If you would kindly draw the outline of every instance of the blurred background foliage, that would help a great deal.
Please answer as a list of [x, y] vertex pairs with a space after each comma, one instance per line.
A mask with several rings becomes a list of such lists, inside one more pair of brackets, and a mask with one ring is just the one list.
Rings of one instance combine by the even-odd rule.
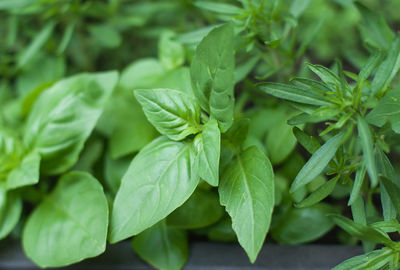
[[[141, 108], [132, 95], [132, 89], [165, 87], [191, 92], [189, 65], [197, 44], [214, 27], [227, 21], [234, 21], [236, 35], [236, 118], [250, 118], [249, 135], [245, 144], [258, 146], [268, 154], [276, 170], [276, 204], [271, 231], [273, 240], [280, 243], [295, 244], [310, 242], [323, 236], [335, 226], [325, 214], [342, 211], [345, 207], [345, 200], [340, 200], [350, 193], [350, 186], [338, 186], [328, 201], [308, 208], [294, 208], [292, 203], [301, 201], [310, 192], [322, 185], [327, 180], [321, 175], [306, 187], [291, 195], [287, 189], [299, 170], [304, 165], [307, 155], [296, 149], [296, 139], [287, 121], [293, 114], [291, 107], [283, 105], [273, 98], [262, 96], [255, 91], [254, 84], [260, 80], [284, 82], [295, 76], [312, 77], [305, 67], [306, 62], [332, 66], [336, 58], [341, 59], [347, 71], [359, 70], [373, 49], [387, 49], [400, 25], [400, 0], [366, 0], [359, 3], [349, 0], [230, 0], [223, 1], [157, 0], [1, 0], [0, 6], [0, 125], [19, 130], [36, 98], [52, 84], [63, 77], [77, 73], [115, 69], [122, 72], [119, 84], [75, 168], [89, 171], [101, 179], [111, 200], [118, 188], [120, 180], [133, 156], [145, 145], [159, 135], [146, 119]], [[180, 228], [191, 230], [192, 234], [218, 241], [235, 241], [229, 218], [223, 214], [209, 185], [200, 185], [195, 196], [175, 212], [166, 222], [174, 227], [174, 218], [183, 222]], [[356, 241], [342, 232], [334, 231], [335, 239], [350, 244]], [[378, 214], [371, 199], [367, 204], [367, 213], [371, 218]], [[192, 210], [205, 214], [193, 221]]]

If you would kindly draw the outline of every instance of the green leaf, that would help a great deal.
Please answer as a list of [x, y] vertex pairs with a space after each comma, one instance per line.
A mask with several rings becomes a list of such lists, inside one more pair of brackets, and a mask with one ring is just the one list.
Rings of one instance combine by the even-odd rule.
[[157, 269], [166, 270], [178, 270], [182, 269], [188, 257], [188, 240], [185, 232], [179, 229], [168, 227], [163, 220], [148, 229], [144, 231], [134, 238], [133, 243], [133, 247], [136, 253], [144, 260]]
[[274, 202], [274, 177], [272, 167], [268, 159], [261, 150], [254, 146], [247, 149], [242, 153], [237, 155], [236, 159], [228, 165], [222, 174], [219, 188], [220, 200], [221, 204], [226, 207], [226, 210], [232, 218], [232, 226], [237, 235], [239, 242], [249, 256], [251, 262], [254, 262], [261, 248], [269, 228]]
[[319, 238], [325, 234], [333, 228], [334, 224], [327, 214], [334, 212], [333, 208], [325, 204], [321, 203], [311, 207], [305, 208], [291, 208], [279, 219], [277, 219], [275, 224], [271, 229], [271, 234], [274, 240], [280, 243], [293, 245], [310, 242]]
[[111, 25], [107, 24], [101, 24], [97, 25], [92, 25], [88, 27], [90, 33], [97, 42], [98, 45], [103, 46], [107, 48], [114, 48], [119, 47], [122, 41], [122, 38], [118, 31], [114, 29]]
[[317, 65], [307, 64], [310, 70], [316, 74], [323, 82], [333, 90], [336, 90], [337, 88], [341, 89], [341, 82], [337, 75], [330, 70], [324, 67], [325, 66]]
[[381, 176], [381, 181], [390, 197], [391, 200], [398, 213], [400, 213], [400, 186], [396, 183], [384, 176], [382, 178]]
[[109, 240], [114, 243], [140, 233], [163, 219], [187, 200], [196, 188], [199, 179], [193, 166], [195, 159], [195, 153], [192, 143], [187, 141], [179, 142], [172, 141], [164, 136], [155, 140], [144, 148], [136, 155], [122, 180], [121, 185], [114, 202], [111, 219], [111, 227], [109, 236]]
[[376, 162], [374, 152], [374, 145], [371, 133], [368, 125], [364, 118], [358, 115], [357, 120], [358, 134], [360, 138], [363, 155], [363, 158], [365, 161], [366, 168], [368, 172], [371, 182], [372, 186], [375, 187], [378, 183], [378, 176]]
[[20, 68], [26, 65], [39, 51], [47, 41], [50, 37], [52, 33], [55, 26], [55, 22], [51, 21], [44, 26], [42, 30], [38, 33], [30, 44], [30, 45], [25, 48], [22, 52], [18, 60], [17, 64], [17, 68]]
[[377, 106], [366, 116], [366, 120], [370, 123], [381, 128], [386, 122], [390, 122], [392, 128], [395, 133], [400, 133], [400, 88], [396, 88], [391, 90], [379, 101]]
[[41, 267], [54, 267], [63, 266], [78, 262], [84, 259], [96, 256], [104, 252], [106, 246], [106, 242], [108, 222], [108, 204], [101, 185], [97, 180], [87, 173], [75, 171], [67, 173], [61, 177], [55, 189], [40, 203], [29, 217], [25, 225], [22, 238], [24, 251], [29, 258]]
[[161, 35], [158, 46], [158, 53], [160, 60], [163, 65], [167, 70], [176, 68], [180, 66], [184, 63], [185, 59], [185, 53], [184, 48], [181, 43], [177, 42], [174, 38], [174, 33], [170, 31], [164, 31]]
[[70, 168], [77, 160], [84, 143], [89, 136], [95, 125], [99, 117], [108, 98], [109, 98], [118, 78], [117, 72], [104, 72], [106, 73], [84, 74], [75, 76], [62, 80], [55, 84], [49, 89], [42, 93], [34, 105], [28, 118], [25, 130], [24, 142], [27, 147], [36, 151], [41, 155], [42, 161], [42, 171], [49, 174], [58, 174]]
[[203, 1], [195, 1], [194, 4], [195, 6], [200, 8], [218, 13], [233, 15], [237, 15], [242, 13], [245, 11], [244, 10], [234, 5], [225, 3], [220, 3], [209, 1], [205, 1], [201, 0]]
[[219, 203], [219, 198], [215, 192], [199, 189], [197, 189], [187, 201], [168, 216], [166, 220], [168, 225], [171, 226], [183, 229], [193, 229], [208, 226], [212, 224], [217, 222], [222, 216], [224, 211], [223, 210]]
[[232, 125], [233, 118], [234, 96], [234, 65], [233, 28], [232, 24], [226, 24], [222, 26], [215, 28], [201, 41], [196, 50], [195, 56], [193, 57], [190, 68], [194, 93], [202, 109], [207, 112], [218, 121], [223, 133]]
[[326, 182], [322, 185], [316, 190], [311, 193], [308, 197], [295, 205], [295, 206], [299, 208], [303, 208], [315, 205], [316, 204], [328, 196], [332, 193], [340, 177], [336, 177]]
[[351, 258], [343, 262], [332, 269], [333, 270], [374, 270], [379, 269], [391, 261], [394, 251], [388, 248], [384, 248], [379, 250], [375, 250], [368, 253]]
[[135, 90], [134, 93], [136, 98], [141, 104], [145, 114], [154, 127], [162, 134], [173, 140], [178, 141], [183, 139], [189, 135], [198, 133], [200, 130], [200, 117], [201, 109], [193, 98], [179, 91], [168, 89], [153, 89], [151, 90]]
[[219, 181], [219, 166], [221, 146], [221, 138], [220, 132], [217, 121], [212, 119], [206, 123], [203, 128], [202, 133], [196, 136], [194, 143], [197, 149], [198, 153], [196, 158], [198, 163], [197, 167], [198, 169], [199, 176], [212, 186], [217, 186]]
[[40, 156], [37, 152], [32, 152], [25, 156], [19, 165], [10, 172], [7, 179], [7, 189], [13, 189], [29, 185], [33, 185], [39, 182], [40, 160]]
[[8, 236], [10, 232], [14, 229], [20, 219], [23, 205], [20, 197], [17, 193], [10, 191], [7, 192], [5, 188], [1, 186], [0, 191], [0, 239], [3, 239]]
[[358, 84], [362, 84], [363, 82], [369, 78], [369, 77], [381, 62], [382, 62], [384, 54], [382, 51], [375, 51], [368, 59], [366, 63], [363, 66], [358, 76], [357, 80]]
[[266, 149], [273, 165], [279, 164], [285, 160], [290, 154], [294, 149], [296, 145], [296, 138], [292, 131], [292, 127], [286, 123], [286, 118], [281, 120], [284, 120], [279, 122], [268, 132], [266, 139]]
[[291, 186], [290, 191], [292, 193], [301, 187], [309, 183], [310, 182], [323, 171], [330, 161], [334, 156], [337, 150], [342, 143], [346, 133], [341, 132], [331, 138], [323, 145], [317, 150], [303, 167], [297, 175]]
[[240, 119], [234, 122], [232, 126], [229, 129], [224, 135], [226, 135], [224, 137], [235, 147], [240, 149], [244, 143], [248, 135], [249, 130], [250, 120], [246, 118], [242, 119]]
[[349, 219], [342, 216], [335, 214], [330, 215], [334, 222], [349, 234], [358, 238], [365, 241], [383, 244], [390, 247], [395, 247], [396, 243], [391, 241], [391, 239], [386, 235], [368, 226], [358, 223], [356, 223]]
[[267, 83], [262, 83], [258, 84], [258, 88], [262, 91], [276, 97], [300, 103], [323, 106], [330, 105], [329, 101], [323, 96], [315, 93], [306, 88], [302, 88], [298, 86], [294, 85], [285, 84], [269, 82], [265, 82]]
[[397, 35], [390, 47], [386, 57], [384, 61], [380, 65], [377, 70], [373, 80], [372, 81], [370, 89], [370, 96], [374, 96], [379, 93], [383, 93], [390, 84], [392, 80], [397, 73], [400, 67], [400, 35]]
[[360, 196], [360, 191], [365, 177], [366, 171], [366, 167], [364, 162], [362, 162], [357, 169], [353, 186], [348, 204], [349, 206], [353, 204], [356, 199]]
[[300, 129], [296, 127], [293, 128], [293, 133], [299, 143], [311, 154], [315, 153], [320, 147], [320, 145], [319, 143], [314, 137], [307, 134], [303, 131]]
[[382, 15], [372, 11], [365, 6], [359, 2], [355, 2], [358, 9], [361, 13], [363, 21], [363, 25], [360, 25], [360, 30], [363, 40], [368, 44], [380, 49], [387, 49], [394, 38], [395, 35], [385, 20], [385, 17]]

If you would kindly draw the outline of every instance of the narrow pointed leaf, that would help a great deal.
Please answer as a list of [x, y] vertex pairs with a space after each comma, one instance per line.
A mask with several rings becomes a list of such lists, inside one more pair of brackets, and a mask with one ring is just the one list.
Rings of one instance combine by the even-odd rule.
[[277, 83], [267, 82], [258, 84], [258, 88], [262, 91], [269, 94], [274, 96], [280, 98], [296, 102], [301, 103], [313, 105], [320, 105], [322, 106], [331, 104], [322, 96], [317, 94], [306, 88], [302, 88], [298, 86], [294, 85], [285, 84]]
[[364, 118], [360, 116], [358, 116], [357, 121], [358, 133], [361, 141], [361, 145], [363, 153], [363, 158], [365, 161], [366, 168], [370, 177], [372, 186], [375, 187], [378, 183], [378, 176], [376, 162], [374, 152], [374, 148], [372, 136], [368, 125]]
[[293, 192], [310, 182], [323, 171], [330, 161], [334, 156], [338, 148], [343, 142], [345, 134], [344, 132], [338, 134], [331, 138], [315, 152], [307, 163], [305, 164], [296, 177], [291, 187], [290, 192]]
[[316, 204], [328, 196], [332, 193], [336, 185], [339, 178], [335, 177], [325, 183], [316, 190], [313, 192], [305, 199], [299, 203], [295, 205], [295, 206], [299, 208], [303, 208], [312, 206]]

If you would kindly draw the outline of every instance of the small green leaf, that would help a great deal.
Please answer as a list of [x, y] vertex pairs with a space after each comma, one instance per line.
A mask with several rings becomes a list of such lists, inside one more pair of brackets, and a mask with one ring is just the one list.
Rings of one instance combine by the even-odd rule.
[[185, 60], [185, 53], [184, 48], [181, 43], [177, 42], [174, 38], [174, 33], [170, 31], [164, 31], [161, 35], [158, 46], [158, 53], [160, 60], [164, 67], [168, 70], [177, 68], [183, 64]]
[[315, 152], [309, 160], [303, 167], [297, 175], [291, 186], [290, 191], [292, 193], [301, 187], [309, 183], [318, 175], [323, 171], [335, 154], [340, 145], [342, 144], [345, 137], [345, 133], [341, 132], [331, 138]]
[[219, 188], [220, 200], [221, 204], [226, 207], [226, 210], [232, 218], [232, 226], [237, 235], [239, 242], [249, 256], [251, 262], [254, 262], [262, 246], [270, 225], [272, 212], [274, 205], [274, 177], [272, 167], [268, 159], [261, 150], [254, 146], [247, 149], [242, 153], [237, 155], [236, 159], [227, 166], [222, 174]]
[[19, 58], [17, 63], [17, 67], [20, 68], [26, 65], [38, 52], [41, 48], [47, 41], [50, 37], [52, 33], [55, 26], [55, 23], [51, 21], [51, 22], [47, 23], [42, 29], [35, 37], [33, 41], [22, 52]]
[[384, 266], [391, 261], [394, 251], [387, 248], [383, 248], [383, 249], [371, 251], [371, 252], [351, 258], [343, 262], [332, 269], [333, 270], [371, 270], [380, 269]]
[[368, 59], [367, 61], [362, 68], [358, 76], [357, 80], [358, 84], [362, 84], [363, 82], [369, 78], [369, 77], [381, 62], [382, 62], [384, 54], [382, 51], [375, 51]]
[[198, 183], [199, 179], [194, 168], [195, 156], [195, 151], [191, 142], [186, 141], [178, 142], [169, 140], [167, 137], [163, 136], [156, 139], [145, 147], [136, 155], [124, 176], [114, 202], [111, 218], [111, 225], [109, 237], [110, 242], [114, 243], [140, 233], [163, 219], [187, 200], [194, 191]]
[[381, 181], [390, 197], [391, 200], [397, 211], [397, 213], [400, 213], [400, 186], [395, 182], [394, 182], [384, 176], [382, 178], [381, 176]]
[[386, 122], [390, 122], [392, 128], [395, 133], [400, 133], [400, 88], [396, 88], [391, 90], [379, 101], [377, 106], [367, 115], [366, 120], [370, 123], [381, 128]]
[[328, 86], [333, 90], [340, 89], [341, 89], [341, 82], [338, 76], [330, 70], [320, 65], [316, 65], [308, 64], [309, 69], [313, 72]]
[[135, 90], [134, 93], [136, 98], [141, 104], [145, 114], [148, 119], [159, 132], [173, 140], [179, 141], [191, 134], [197, 134], [200, 130], [200, 117], [201, 109], [193, 98], [177, 90], [165, 89], [151, 89], [147, 90]]
[[349, 219], [342, 216], [335, 214], [330, 215], [334, 222], [349, 234], [358, 238], [365, 241], [383, 244], [389, 247], [395, 248], [396, 243], [392, 241], [387, 235], [368, 226], [358, 223], [356, 223]]
[[234, 122], [233, 124], [228, 131], [224, 134], [225, 136], [223, 137], [227, 138], [232, 145], [238, 148], [241, 148], [245, 141], [248, 135], [249, 130], [250, 120], [246, 118], [242, 119], [240, 119]]
[[298, 86], [278, 83], [267, 82], [258, 84], [258, 88], [262, 91], [269, 94], [274, 96], [280, 98], [296, 102], [301, 103], [313, 105], [318, 105], [323, 106], [330, 105], [329, 101], [323, 96], [315, 93], [306, 88], [302, 88]]
[[192, 195], [183, 205], [178, 208], [167, 217], [167, 224], [174, 227], [184, 229], [192, 229], [199, 228], [211, 225], [219, 220], [222, 216], [224, 212], [223, 208], [219, 205], [219, 198], [215, 192], [211, 191], [203, 190], [198, 188]]
[[217, 121], [212, 119], [204, 125], [203, 130], [201, 134], [197, 135], [194, 142], [198, 150], [198, 154], [196, 158], [198, 161], [198, 165], [197, 165], [199, 176], [212, 186], [217, 186], [219, 181], [219, 166], [221, 146], [221, 138], [220, 132]]
[[296, 204], [295, 206], [299, 208], [303, 208], [312, 206], [316, 204], [328, 196], [332, 193], [336, 185], [339, 178], [340, 177], [335, 177], [322, 185], [316, 190], [310, 194], [307, 198]]
[[193, 90], [196, 97], [202, 109], [207, 112], [218, 121], [223, 133], [232, 125], [233, 119], [234, 95], [234, 65], [233, 30], [232, 24], [225, 24], [225, 25], [215, 28], [201, 41], [196, 50], [195, 55], [192, 60], [190, 69], [191, 73]]
[[390, 47], [386, 57], [384, 61], [380, 65], [377, 70], [373, 80], [372, 81], [370, 89], [370, 96], [374, 96], [379, 93], [383, 93], [390, 84], [392, 80], [397, 73], [400, 67], [400, 35], [397, 35]]
[[266, 148], [271, 161], [274, 165], [282, 163], [290, 154], [295, 148], [296, 144], [296, 138], [292, 131], [292, 127], [286, 123], [287, 118], [285, 118], [274, 126], [274, 128], [269, 131], [266, 138]]
[[114, 48], [119, 47], [122, 41], [122, 38], [118, 31], [108, 24], [100, 24], [98, 25], [92, 25], [88, 27], [90, 33], [100, 46], [103, 46], [107, 48]]
[[360, 191], [365, 177], [366, 171], [366, 167], [364, 162], [362, 162], [357, 169], [356, 172], [354, 183], [350, 196], [350, 198], [348, 204], [349, 206], [353, 204], [356, 199], [360, 196]]
[[133, 248], [140, 257], [151, 265], [158, 269], [165, 270], [178, 270], [182, 269], [188, 257], [188, 240], [185, 232], [179, 229], [168, 227], [165, 223], [165, 221], [161, 221], [141, 233], [133, 239]]
[[293, 130], [293, 132], [297, 140], [310, 154], [314, 154], [320, 147], [320, 144], [314, 137], [307, 134], [303, 131], [300, 129], [296, 127], [294, 127]]
[[75, 263], [87, 258], [94, 257], [104, 252], [106, 246], [106, 242], [108, 223], [108, 206], [106, 198], [101, 185], [97, 180], [87, 173], [74, 171], [67, 173], [61, 177], [56, 187], [36, 208], [29, 217], [25, 225], [22, 238], [24, 250], [28, 257], [38, 265], [42, 267], [54, 267], [63, 266]]
[[244, 10], [234, 5], [225, 3], [220, 3], [209, 1], [205, 1], [201, 0], [203, 1], [195, 1], [194, 4], [195, 6], [200, 8], [218, 13], [233, 15], [237, 15], [244, 12]]
[[16, 193], [12, 191], [7, 192], [5, 188], [1, 187], [0, 190], [0, 239], [3, 239], [8, 236], [10, 232], [14, 229], [20, 219], [22, 212], [23, 205], [20, 196]]
[[8, 176], [7, 181], [7, 189], [13, 189], [18, 188], [23, 186], [32, 185], [38, 183], [39, 179], [40, 161], [40, 156], [37, 152], [32, 152], [25, 156], [24, 158], [18, 166], [12, 170]]
[[378, 176], [376, 162], [374, 152], [374, 146], [372, 136], [368, 125], [365, 119], [360, 116], [358, 116], [357, 120], [358, 134], [360, 138], [363, 155], [363, 158], [365, 161], [366, 168], [370, 177], [371, 183], [374, 188], [378, 183]]

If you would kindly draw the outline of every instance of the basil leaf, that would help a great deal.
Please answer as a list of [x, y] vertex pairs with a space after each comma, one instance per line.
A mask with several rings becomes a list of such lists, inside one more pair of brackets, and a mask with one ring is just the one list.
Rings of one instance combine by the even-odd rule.
[[145, 114], [148, 119], [159, 132], [173, 140], [179, 141], [191, 134], [197, 134], [200, 130], [200, 114], [201, 110], [196, 101], [189, 96], [177, 90], [165, 89], [153, 89], [151, 90], [135, 90], [134, 93], [136, 98], [142, 106]]
[[330, 70], [324, 67], [325, 66], [317, 65], [307, 64], [310, 70], [316, 74], [323, 82], [333, 90], [338, 89], [336, 88], [341, 89], [342, 84], [340, 80], [337, 75]]
[[301, 187], [309, 183], [310, 182], [323, 171], [330, 161], [334, 156], [337, 150], [342, 143], [345, 135], [343, 132], [336, 135], [331, 138], [315, 152], [312, 156], [303, 167], [297, 175], [290, 188], [290, 192], [294, 192]]
[[304, 88], [294, 85], [283, 84], [281, 83], [265, 82], [267, 83], [262, 83], [258, 84], [258, 88], [262, 91], [276, 97], [300, 103], [323, 106], [330, 105], [329, 101], [325, 97], [314, 92], [310, 91], [310, 89]]
[[62, 80], [55, 84], [49, 89], [42, 93], [34, 105], [28, 118], [25, 131], [24, 142], [27, 147], [36, 151], [41, 155], [42, 161], [42, 171], [49, 174], [58, 174], [72, 167], [76, 162], [86, 140], [89, 136], [102, 112], [103, 108], [113, 89], [117, 81], [118, 77], [117, 72], [104, 72], [106, 73], [88, 74], [84, 74], [75, 76]]
[[56, 187], [37, 207], [29, 217], [25, 225], [22, 238], [24, 251], [28, 257], [41, 267], [54, 267], [63, 266], [78, 262], [86, 258], [93, 257], [105, 252], [108, 222], [108, 204], [101, 185], [97, 180], [87, 173], [75, 171], [66, 174], [61, 177]]
[[191, 143], [187, 141], [179, 142], [171, 141], [167, 137], [163, 136], [152, 142], [140, 151], [138, 155], [134, 158], [128, 170], [124, 176], [114, 202], [111, 219], [111, 228], [109, 236], [109, 240], [114, 243], [140, 233], [160, 221], [181, 205], [188, 199], [195, 189], [199, 180], [193, 167], [195, 159], [195, 152]]
[[163, 220], [141, 233], [133, 239], [133, 247], [136, 253], [144, 260], [158, 269], [169, 270], [180, 270], [184, 265], [188, 257], [188, 240], [185, 231], [167, 226]]
[[226, 207], [226, 210], [232, 218], [232, 226], [237, 235], [239, 242], [244, 249], [249, 257], [251, 262], [254, 262], [261, 248], [270, 225], [272, 212], [274, 204], [274, 177], [272, 167], [268, 159], [261, 150], [254, 146], [247, 149], [242, 153], [237, 155], [235, 160], [228, 165], [222, 174], [219, 188], [220, 200], [221, 204]]
[[161, 35], [158, 46], [158, 53], [160, 61], [167, 70], [169, 70], [177, 68], [183, 64], [185, 60], [185, 53], [184, 48], [181, 43], [180, 43], [174, 39], [175, 34], [171, 31], [164, 31]]
[[378, 183], [378, 176], [376, 162], [373, 148], [374, 148], [373, 140], [371, 134], [369, 127], [365, 119], [358, 115], [357, 120], [358, 134], [360, 138], [363, 155], [363, 159], [365, 160], [365, 163], [368, 174], [369, 174], [372, 186], [375, 187]]
[[3, 186], [0, 190], [0, 239], [3, 239], [8, 236], [10, 232], [14, 229], [20, 219], [23, 205], [20, 197], [17, 193], [8, 191], [8, 193]]
[[217, 186], [219, 181], [219, 166], [221, 146], [221, 138], [220, 132], [217, 121], [212, 119], [206, 123], [201, 134], [197, 135], [194, 142], [198, 150], [198, 154], [196, 158], [198, 163], [197, 167], [198, 169], [199, 176], [212, 186]]
[[212, 224], [217, 222], [222, 216], [224, 211], [223, 210], [219, 203], [219, 198], [215, 192], [211, 191], [203, 190], [198, 188], [192, 195], [183, 205], [178, 208], [167, 217], [167, 224], [174, 227], [184, 229], [193, 229], [208, 226]]
[[327, 214], [331, 213], [335, 210], [330, 206], [322, 203], [306, 208], [290, 208], [281, 218], [276, 220], [277, 221], [271, 229], [271, 235], [276, 242], [280, 243], [293, 245], [310, 242], [319, 238], [325, 234], [333, 228], [334, 224]]
[[196, 50], [195, 55], [192, 60], [190, 69], [194, 94], [203, 110], [207, 112], [218, 121], [223, 133], [232, 125], [233, 119], [234, 95], [233, 96], [234, 84], [234, 65], [233, 28], [232, 24], [225, 24], [225, 25], [215, 28], [201, 41]]
[[266, 148], [273, 165], [279, 164], [285, 160], [290, 154], [294, 149], [296, 145], [296, 138], [292, 131], [292, 127], [286, 123], [286, 118], [281, 120], [284, 120], [279, 122], [274, 126], [274, 128], [269, 131], [266, 138]]
[[25, 156], [19, 165], [10, 172], [7, 178], [7, 189], [13, 189], [18, 188], [24, 186], [31, 185], [35, 184], [39, 182], [40, 160], [40, 156], [37, 152], [32, 152]]

